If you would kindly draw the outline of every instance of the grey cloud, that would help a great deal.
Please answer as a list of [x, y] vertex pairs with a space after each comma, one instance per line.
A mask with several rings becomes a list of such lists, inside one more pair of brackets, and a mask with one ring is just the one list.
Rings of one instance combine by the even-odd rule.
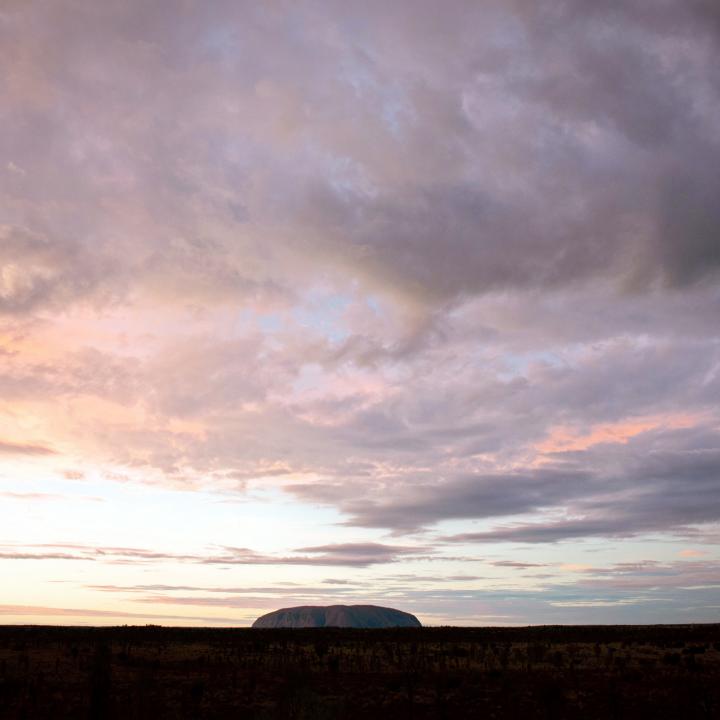
[[588, 579], [579, 580], [579, 586], [592, 589], [627, 590], [644, 590], [660, 588], [687, 588], [691, 587], [716, 588], [720, 587], [720, 564], [715, 561], [688, 561], [667, 562], [647, 561], [643, 563], [619, 563], [607, 568], [592, 568], [587, 570]]
[[[419, 455], [454, 437], [454, 453], [466, 456], [524, 444], [573, 404], [576, 414], [615, 417], [634, 411], [662, 411], [679, 399], [658, 387], [675, 387], [711, 370], [717, 321], [715, 202], [717, 141], [711, 112], [718, 102], [716, 25], [706, 4], [665, 2], [656, 14], [637, 1], [602, 9], [568, 1], [543, 14], [531, 3], [502, 3], [398, 6], [393, 12], [372, 3], [360, 9], [300, 4], [291, 8], [298, 30], [290, 34], [282, 13], [262, 7], [240, 14], [232, 4], [155, 11], [134, 3], [110, 4], [99, 14], [81, 3], [44, 12], [30, 2], [7, 11], [6, 49], [24, 43], [23, 87], [14, 87], [6, 109], [7, 153], [26, 175], [15, 173], [8, 191], [8, 239], [0, 253], [4, 267], [24, 262], [30, 272], [14, 280], [4, 308], [15, 314], [60, 310], [73, 302], [116, 303], [169, 302], [196, 307], [265, 301], [287, 310], [316, 281], [364, 296], [371, 291], [413, 310], [387, 338], [372, 327], [336, 343], [304, 343], [287, 331], [275, 346], [256, 337], [222, 343], [201, 335], [167, 346], [148, 361], [83, 352], [65, 366], [17, 366], [0, 375], [0, 389], [18, 396], [88, 393], [146, 406], [163, 416], [213, 416], [213, 427], [203, 441], [170, 432], [133, 433], [110, 427], [99, 443], [118, 437], [117, 461], [180, 473], [185, 468], [253, 473], [253, 459], [288, 453], [293, 467], [306, 469], [327, 457], [328, 475], [345, 476], [337, 456]], [[320, 363], [329, 377], [346, 367], [410, 374], [405, 401], [368, 404], [366, 397], [325, 398], [314, 407], [332, 414], [359, 409], [345, 426], [321, 430], [298, 416], [302, 409], [278, 404], [248, 421], [236, 409], [244, 403], [274, 403], [295, 381], [300, 358]], [[618, 348], [586, 363], [585, 372], [554, 367], [527, 378], [490, 382], [487, 371], [466, 375], [452, 387], [459, 358], [476, 357], [479, 366], [523, 343], [542, 353], [550, 336], [562, 346], [648, 332], [671, 341], [668, 348]], [[702, 340], [691, 350], [673, 342], [691, 327]], [[425, 415], [439, 418], [434, 426], [420, 417], [410, 398], [427, 397]], [[255, 457], [236, 462], [238, 433], [249, 439], [242, 452]], [[500, 297], [514, 307], [495, 319]], [[709, 402], [719, 385], [695, 390]], [[482, 44], [473, 28], [486, 27]]]
[[[342, 220], [354, 245], [364, 250], [351, 261], [371, 278], [433, 303], [440, 299], [506, 287], [562, 285], [605, 275], [636, 286], [643, 275], [645, 287], [659, 277], [670, 284], [685, 285], [717, 271], [717, 218], [712, 200], [717, 183], [712, 164], [700, 159], [718, 156], [718, 143], [708, 115], [689, 110], [696, 103], [718, 103], [708, 67], [718, 67], [717, 46], [705, 44], [709, 29], [675, 4], [673, 13], [686, 21], [683, 26], [643, 24], [632, 12], [578, 13], [573, 2], [548, 23], [526, 5], [518, 14], [533, 42], [528, 50], [518, 41], [513, 61], [498, 70], [482, 72], [482, 50], [475, 48], [476, 72], [447, 80], [458, 108], [463, 97], [465, 124], [453, 124], [430, 113], [418, 115], [430, 147], [455, 142], [462, 146], [461, 163], [445, 158], [451, 174], [432, 183], [423, 172], [411, 187], [386, 187], [380, 196], [315, 194], [305, 200], [317, 231], [320, 216], [336, 216]], [[478, 176], [474, 185], [465, 179], [477, 167], [497, 171]], [[684, 55], [677, 44], [689, 38], [698, 42]], [[506, 179], [515, 192], [505, 194], [496, 178]], [[681, 187], [682, 203], [667, 202]], [[417, 76], [427, 68], [419, 59]], [[501, 163], [496, 148], [507, 151]]]
[[[582, 471], [567, 472], [560, 469], [535, 471], [527, 474], [498, 474], [462, 477], [448, 481], [429, 484], [399, 484], [396, 489], [390, 488], [385, 489], [382, 500], [348, 499], [340, 504], [341, 509], [353, 517], [348, 524], [374, 527], [383, 527], [412, 529], [444, 519], [473, 518], [488, 518], [538, 510], [544, 507], [555, 505], [561, 500], [586, 490], [583, 481], [588, 479], [588, 474]], [[302, 485], [288, 485], [287, 490], [307, 500], [327, 500], [328, 494], [324, 486], [312, 484]], [[331, 487], [329, 496], [334, 495]]]
[[[374, 564], [395, 562], [404, 557], [418, 556], [428, 549], [421, 546], [405, 546], [389, 545], [378, 543], [342, 543], [318, 546], [298, 548], [294, 551], [300, 555], [279, 557], [267, 556], [256, 557], [251, 553], [248, 559], [244, 557], [245, 550], [232, 548], [226, 548], [231, 555], [238, 553], [238, 558], [229, 560], [231, 563], [274, 564], [325, 565], [334, 565], [356, 567], [366, 567]], [[221, 559], [211, 558], [210, 562], [220, 562]]]
[[504, 567], [523, 570], [532, 568], [541, 567], [548, 567], [548, 563], [534, 563], [530, 562], [510, 561], [506, 560], [504, 561], [495, 561], [490, 564], [496, 567]]
[[[294, 296], [298, 280], [334, 274], [431, 307], [493, 289], [562, 287], [601, 277], [647, 289], [659, 278], [677, 288], [715, 276], [718, 269], [718, 143], [712, 119], [720, 99], [717, 15], [706, 3], [665, 2], [655, 17], [641, 1], [597, 9], [584, 2], [555, 3], [549, 14], [528, 3], [451, 4], [441, 12], [434, 2], [388, 10], [374, 2], [353, 10], [341, 5], [303, 3], [282, 9], [173, 5], [161, 12], [131, 1], [94, 12], [90, 5], [61, 3], [50, 11], [35, 2], [4, 10], [7, 59], [22, 43], [24, 63], [6, 90], [4, 155], [25, 173], [13, 173], [6, 200], [14, 233], [12, 262], [23, 256], [31, 271], [2, 295], [4, 312], [25, 313], [78, 301], [99, 301], [145, 293], [213, 303], [273, 296], [283, 302]], [[290, 33], [284, 12], [295, 19]]]
[[378, 501], [356, 497], [339, 487], [309, 484], [289, 486], [288, 490], [306, 500], [335, 504], [350, 517], [346, 524], [409, 531], [450, 519], [487, 519], [561, 509], [573, 519], [526, 522], [474, 533], [463, 533], [446, 539], [459, 542], [554, 542], [564, 539], [597, 536], [627, 537], [651, 532], [684, 532], [689, 526], [720, 521], [720, 454], [717, 449], [717, 430], [688, 430], [644, 432], [622, 444], [609, 445], [601, 443], [586, 450], [555, 454], [557, 465], [523, 474], [494, 474], [458, 477], [432, 483], [401, 483], [385, 489]]
[[541, 523], [543, 522], [518, 524], [483, 532], [463, 533], [448, 537], [447, 540], [464, 543], [486, 543], [505, 542], [528, 543], [552, 543], [564, 540], [596, 536], [611, 537], [626, 537], [647, 531], [651, 528], [639, 526], [632, 517], [615, 518], [611, 517], [604, 517], [599, 519], [585, 518], [579, 520]]

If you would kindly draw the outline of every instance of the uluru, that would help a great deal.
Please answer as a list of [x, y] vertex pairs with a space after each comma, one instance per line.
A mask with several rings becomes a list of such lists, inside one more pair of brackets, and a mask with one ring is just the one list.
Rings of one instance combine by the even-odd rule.
[[395, 609], [370, 605], [334, 605], [330, 606], [302, 606], [280, 609], [261, 616], [253, 623], [252, 627], [261, 629], [280, 628], [316, 628], [323, 627], [368, 628], [421, 627], [421, 624], [414, 615]]

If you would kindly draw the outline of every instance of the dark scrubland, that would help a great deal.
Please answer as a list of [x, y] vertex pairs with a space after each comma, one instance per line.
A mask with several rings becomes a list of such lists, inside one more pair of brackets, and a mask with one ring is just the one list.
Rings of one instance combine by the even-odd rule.
[[0, 626], [0, 718], [92, 720], [186, 718], [210, 719], [331, 718], [502, 718], [663, 719], [720, 718], [720, 625], [679, 625], [675, 626], [558, 626], [511, 628], [293, 629], [270, 630], [146, 627], [87, 628], [83, 627]]

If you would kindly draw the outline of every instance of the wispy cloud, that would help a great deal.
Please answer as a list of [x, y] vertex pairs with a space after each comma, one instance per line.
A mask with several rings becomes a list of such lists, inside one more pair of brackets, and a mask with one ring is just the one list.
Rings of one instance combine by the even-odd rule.
[[176, 615], [137, 613], [127, 612], [123, 610], [101, 610], [93, 608], [64, 608], [28, 605], [20, 605], [0, 604], [0, 615], [24, 617], [33, 617], [40, 616], [53, 618], [59, 620], [66, 618], [120, 619], [163, 621], [170, 622], [174, 620], [193, 621], [207, 624], [226, 623], [235, 623], [238, 618], [213, 616], [205, 617], [194, 615]]
[[54, 450], [48, 447], [41, 445], [8, 442], [4, 441], [0, 441], [0, 455], [40, 456], [56, 454]]
[[344, 543], [317, 547], [299, 548], [294, 555], [275, 555], [259, 553], [246, 548], [223, 547], [205, 554], [182, 554], [130, 547], [96, 547], [72, 544], [50, 544], [24, 545], [20, 550], [11, 545], [0, 545], [0, 559], [35, 560], [79, 560], [110, 563], [133, 564], [174, 562], [229, 566], [234, 565], [288, 565], [366, 567], [371, 565], [397, 562], [404, 558], [425, 557], [428, 548], [420, 547], [388, 545], [377, 543]]

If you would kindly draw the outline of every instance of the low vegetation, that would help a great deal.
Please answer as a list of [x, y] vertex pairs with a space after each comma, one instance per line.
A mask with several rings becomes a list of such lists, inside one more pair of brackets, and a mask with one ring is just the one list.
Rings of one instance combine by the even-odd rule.
[[0, 719], [90, 719], [235, 718], [308, 718], [415, 718], [620, 718], [720, 718], [720, 625], [639, 627], [413, 628], [378, 630], [318, 629], [268, 630], [146, 627], [80, 628], [0, 626]]

